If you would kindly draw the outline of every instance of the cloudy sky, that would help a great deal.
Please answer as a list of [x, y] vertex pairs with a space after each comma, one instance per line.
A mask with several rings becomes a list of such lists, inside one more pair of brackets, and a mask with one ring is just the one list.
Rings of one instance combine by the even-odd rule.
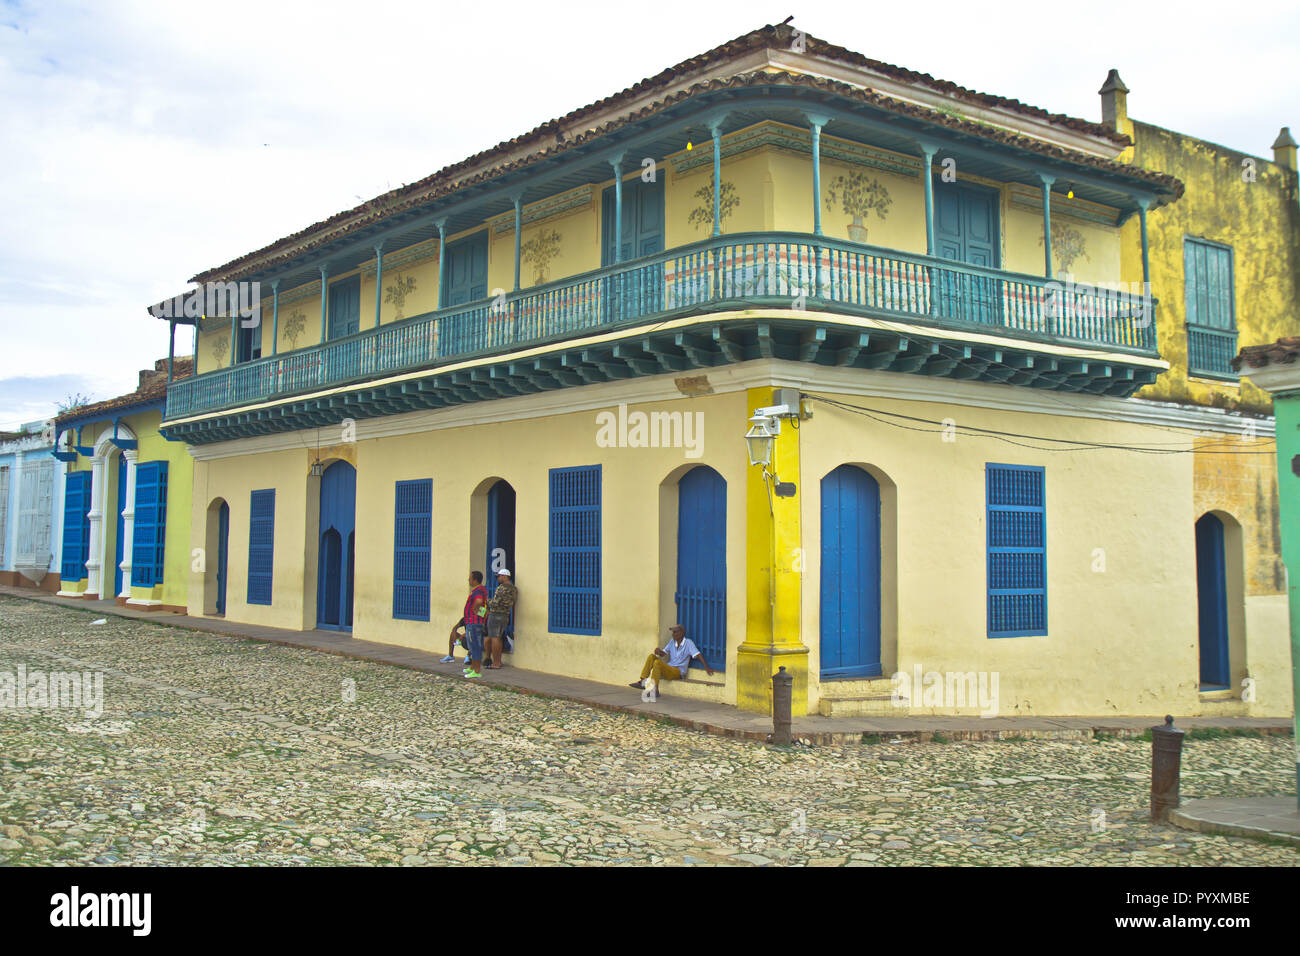
[[[1118, 67], [1130, 90], [1130, 115], [1268, 158], [1280, 125], [1300, 131], [1296, 65], [1300, 38], [1300, 1], [1241, 4], [1095, 0], [1061, 9], [1037, 2], [976, 3], [754, 2], [657, 0], [571, 5], [543, 0], [311, 2], [224, 0], [217, 2], [0, 0], [0, 429], [47, 416], [72, 392], [100, 400], [134, 389], [137, 371], [167, 353], [166, 323], [149, 318], [145, 306], [183, 290], [189, 277], [615, 91], [728, 39], [794, 14], [797, 28], [875, 58], [1072, 116], [1099, 119], [1098, 89], [1110, 67]], [[178, 333], [178, 354], [190, 351], [189, 338]]]

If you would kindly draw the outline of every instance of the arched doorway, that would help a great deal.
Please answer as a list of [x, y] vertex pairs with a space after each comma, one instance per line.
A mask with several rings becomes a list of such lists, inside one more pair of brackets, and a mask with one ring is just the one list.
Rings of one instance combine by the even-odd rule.
[[114, 596], [121, 596], [123, 592], [122, 564], [124, 559], [125, 537], [125, 526], [124, 513], [126, 506], [127, 478], [127, 465], [125, 455], [117, 451], [116, 484], [116, 511], [114, 557]]
[[355, 501], [356, 471], [349, 462], [337, 461], [325, 469], [321, 480], [320, 499], [318, 580], [317, 597], [317, 627], [335, 630], [351, 630], [353, 614], [353, 579], [355, 548]]
[[882, 675], [881, 632], [881, 499], [879, 483], [864, 470], [854, 465], [841, 465], [821, 480], [820, 672], [822, 677], [873, 677]]
[[[518, 585], [518, 570], [515, 559], [516, 493], [511, 485], [503, 479], [495, 482], [487, 493], [487, 523], [485, 569], [485, 582], [489, 595], [494, 594], [498, 585], [497, 574], [502, 568], [512, 571], [512, 580]], [[505, 630], [506, 639], [513, 643], [515, 616], [512, 608], [510, 621]]]
[[678, 481], [677, 538], [677, 576], [675, 594], [677, 623], [682, 624], [711, 667], [721, 672], [726, 666], [726, 482], [714, 468], [700, 465], [691, 469]]
[[204, 533], [204, 568], [203, 613], [207, 615], [224, 615], [226, 611], [227, 573], [229, 546], [230, 509], [225, 499], [216, 498], [207, 506]]
[[515, 565], [515, 542], [516, 492], [506, 480], [498, 480], [489, 490], [487, 498], [487, 527], [485, 571], [489, 593], [494, 592], [497, 584], [496, 575], [500, 569], [509, 569], [517, 578], [517, 569]]
[[1206, 513], [1195, 524], [1200, 672], [1201, 690], [1223, 689], [1230, 686], [1228, 604], [1224, 524], [1213, 514]]

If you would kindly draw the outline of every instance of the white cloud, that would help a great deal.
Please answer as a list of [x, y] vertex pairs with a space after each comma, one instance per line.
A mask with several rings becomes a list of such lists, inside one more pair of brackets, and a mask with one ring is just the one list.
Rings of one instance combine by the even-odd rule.
[[[528, 2], [412, 4], [380, 0], [301, 4], [225, 0], [219, 3], [3, 2], [0, 9], [0, 306], [0, 377], [67, 374], [131, 389], [136, 371], [167, 353], [166, 325], [147, 316], [145, 305], [184, 290], [189, 277], [606, 95], [788, 12], [738, 3], [657, 2], [591, 6]], [[1217, 5], [1104, 2], [1061, 9], [1034, 3], [925, 5], [800, 3], [795, 23], [812, 34], [882, 60], [1070, 115], [1099, 118], [1098, 89], [1109, 67], [1118, 67], [1131, 89], [1132, 116], [1265, 156], [1279, 125], [1300, 125], [1292, 76], [1300, 14], [1284, 2], [1255, 3], [1234, 17]], [[189, 353], [189, 335], [180, 334], [179, 352]]]

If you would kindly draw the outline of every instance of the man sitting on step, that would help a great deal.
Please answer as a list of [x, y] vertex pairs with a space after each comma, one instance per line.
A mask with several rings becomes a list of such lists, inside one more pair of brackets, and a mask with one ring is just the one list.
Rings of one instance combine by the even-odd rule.
[[[650, 690], [649, 700], [658, 700], [658, 685], [660, 681], [684, 678], [692, 660], [699, 660], [710, 677], [714, 674], [694, 643], [685, 637], [686, 629], [678, 623], [669, 629], [671, 638], [663, 649], [656, 648], [647, 658], [640, 678], [628, 685], [635, 688]], [[647, 678], [651, 679], [651, 685], [644, 684]]]

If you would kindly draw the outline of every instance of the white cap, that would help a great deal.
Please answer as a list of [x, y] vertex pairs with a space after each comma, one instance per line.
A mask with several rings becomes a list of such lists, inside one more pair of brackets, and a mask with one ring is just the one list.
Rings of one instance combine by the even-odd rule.
[[499, 575], [503, 575], [510, 576], [511, 572], [507, 569], [501, 569], [496, 573]]

